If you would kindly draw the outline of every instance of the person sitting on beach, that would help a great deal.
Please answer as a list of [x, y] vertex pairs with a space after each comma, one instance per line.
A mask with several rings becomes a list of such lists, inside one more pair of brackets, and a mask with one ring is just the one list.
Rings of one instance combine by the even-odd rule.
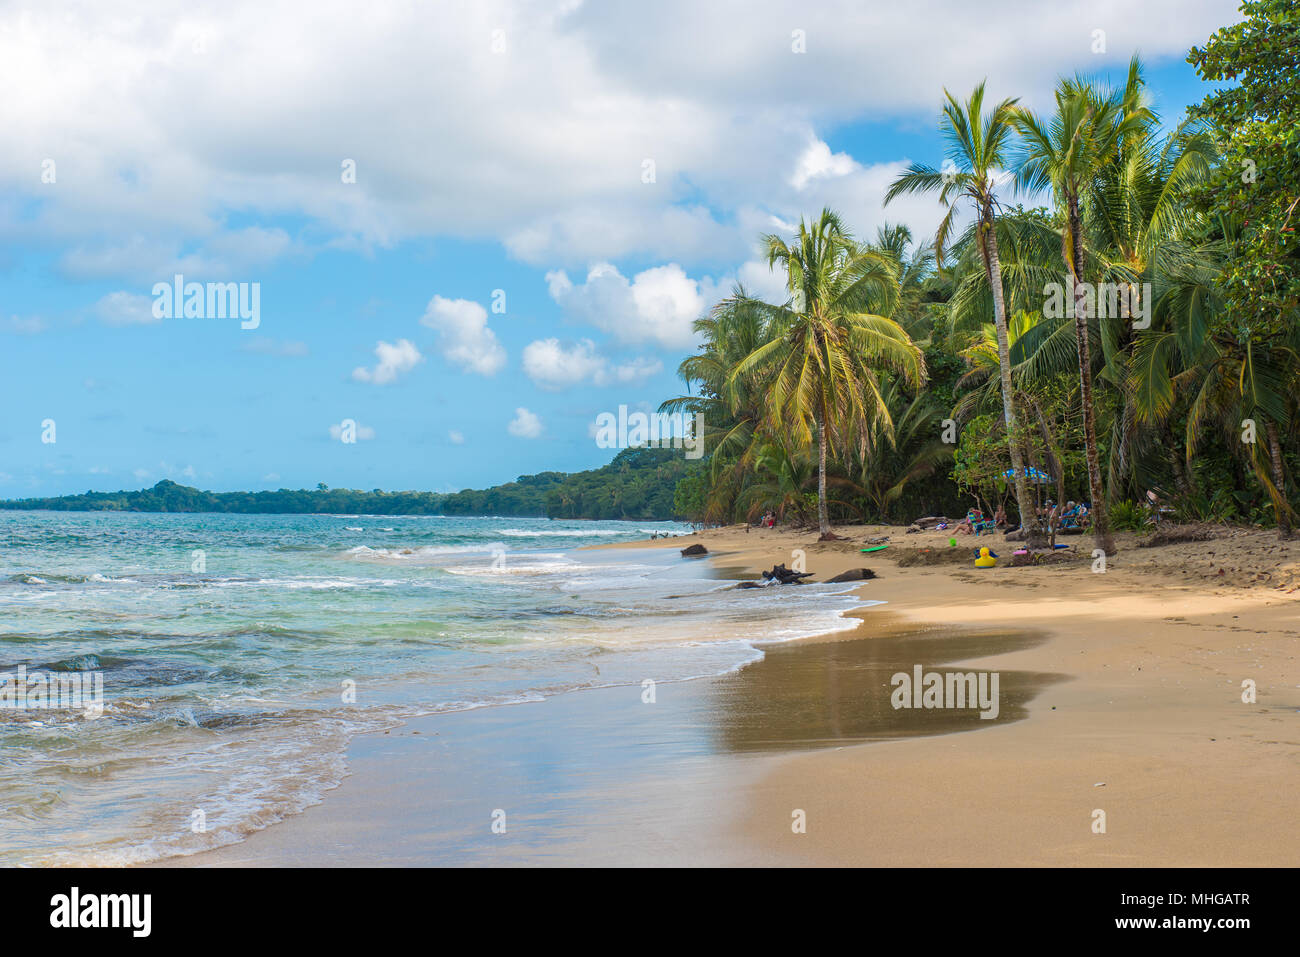
[[974, 530], [974, 523], [982, 520], [982, 512], [977, 509], [970, 509], [964, 518], [955, 525], [956, 531], [963, 534], [973, 534]]
[[1007, 519], [1004, 507], [999, 504], [994, 516], [994, 523], [999, 528], [1005, 528], [1007, 524]]

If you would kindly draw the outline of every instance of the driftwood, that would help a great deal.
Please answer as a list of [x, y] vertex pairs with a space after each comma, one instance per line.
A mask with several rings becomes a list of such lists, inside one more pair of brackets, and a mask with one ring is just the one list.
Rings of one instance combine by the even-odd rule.
[[783, 563], [777, 565], [770, 571], [765, 571], [761, 574], [765, 580], [775, 580], [782, 584], [801, 583], [802, 579], [810, 576], [814, 573], [808, 572], [797, 572], [787, 569]]
[[915, 520], [912, 525], [924, 530], [932, 528], [940, 524], [946, 524], [951, 525], [954, 521], [944, 516], [927, 516]]

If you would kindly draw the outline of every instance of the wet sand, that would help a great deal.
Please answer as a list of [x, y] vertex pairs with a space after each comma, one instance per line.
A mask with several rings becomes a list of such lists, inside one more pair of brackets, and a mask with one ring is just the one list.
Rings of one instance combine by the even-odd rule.
[[[860, 609], [861, 627], [824, 638], [765, 646], [766, 659], [725, 677], [656, 685], [654, 704], [643, 703], [641, 687], [576, 692], [535, 703], [424, 718], [384, 735], [360, 736], [348, 752], [352, 775], [320, 805], [227, 848], [164, 863], [187, 865], [439, 865], [474, 864], [1032, 866], [1287, 866], [1300, 859], [1295, 785], [1300, 767], [1300, 620], [1289, 592], [1243, 576], [1209, 584], [1178, 569], [1200, 568], [1216, 544], [1121, 552], [1101, 575], [1087, 561], [1044, 568], [900, 567], [899, 528], [888, 551], [862, 555], [860, 539], [880, 529], [853, 530], [859, 541], [817, 544], [809, 533], [725, 529], [685, 539], [631, 545], [674, 548], [702, 540], [714, 565], [751, 574], [801, 553], [819, 581], [846, 568], [870, 565], [881, 576], [858, 587], [857, 595], [888, 603]], [[983, 721], [976, 711], [896, 710], [890, 704], [889, 676], [919, 664], [927, 670], [997, 670], [1002, 683], [1000, 716]], [[1274, 547], [1262, 539], [1234, 541], [1238, 562]], [[1257, 701], [1242, 702], [1242, 681], [1257, 682]], [[496, 811], [505, 812], [505, 833], [491, 830]]]
[[[981, 732], [1026, 718], [1028, 701], [1059, 676], [1002, 672], [1000, 713], [993, 721], [967, 711], [892, 710], [890, 676], [911, 668], [920, 645], [926, 661], [937, 664], [1039, 643], [1041, 636], [943, 630], [924, 633], [766, 645], [766, 658], [725, 677], [656, 684], [651, 704], [640, 686], [576, 692], [533, 703], [431, 716], [386, 733], [360, 736], [348, 751], [351, 774], [322, 804], [229, 846], [162, 865], [238, 866], [545, 864], [612, 865], [735, 865], [779, 862], [790, 855], [743, 839], [733, 830], [747, 791], [779, 766], [773, 755], [917, 735]], [[871, 623], [873, 608], [860, 613]]]

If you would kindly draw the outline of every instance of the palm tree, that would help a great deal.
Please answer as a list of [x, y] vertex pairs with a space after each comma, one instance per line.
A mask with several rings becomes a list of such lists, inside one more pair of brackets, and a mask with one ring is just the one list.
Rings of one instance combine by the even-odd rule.
[[745, 518], [752, 521], [755, 516], [770, 510], [774, 512], [778, 521], [784, 521], [788, 513], [797, 522], [803, 523], [812, 516], [807, 502], [808, 488], [812, 483], [813, 469], [811, 460], [806, 453], [792, 453], [778, 442], [759, 444], [752, 456], [755, 472], [741, 496], [741, 504], [745, 509]]
[[898, 274], [899, 300], [893, 316], [918, 345], [925, 345], [921, 340], [930, 338], [928, 299], [937, 264], [933, 244], [914, 244], [911, 231], [906, 225], [886, 223], [878, 228], [875, 242], [870, 247], [889, 256], [895, 262]]
[[910, 484], [930, 476], [942, 465], [952, 463], [953, 446], [943, 442], [939, 436], [939, 424], [948, 412], [929, 391], [908, 395], [899, 379], [895, 379], [884, 386], [882, 394], [890, 411], [893, 425], [892, 442], [883, 435], [871, 442], [868, 453], [855, 464], [855, 473], [860, 479], [851, 488], [865, 498], [876, 515], [887, 521], [891, 507], [902, 498]]
[[1138, 311], [1145, 311], [1149, 320], [1155, 303], [1141, 303], [1142, 282], [1160, 289], [1171, 256], [1180, 257], [1184, 238], [1198, 227], [1197, 203], [1192, 202], [1188, 191], [1205, 181], [1218, 155], [1211, 137], [1195, 123], [1187, 122], [1166, 136], [1156, 118], [1142, 107], [1143, 78], [1139, 61], [1132, 59], [1116, 122], [1122, 124], [1113, 155], [1083, 191], [1084, 230], [1108, 280], [1131, 290], [1133, 302], [1146, 310], [1130, 309], [1129, 317], [1097, 317], [1104, 362], [1100, 375], [1117, 388], [1124, 405], [1114, 420], [1106, 485], [1113, 497], [1122, 482], [1135, 480], [1135, 452], [1159, 446], [1140, 426], [1133, 388], [1133, 362], [1138, 330], [1128, 318]]
[[1062, 80], [1056, 91], [1056, 111], [1047, 123], [1024, 109], [1011, 110], [1011, 119], [1022, 136], [1022, 147], [1017, 160], [1017, 186], [1028, 193], [1051, 188], [1065, 219], [1062, 250], [1074, 302], [1074, 326], [1080, 376], [1085, 445], [1095, 541], [1107, 556], [1115, 553], [1102, 481], [1097, 442], [1089, 334], [1089, 299], [1085, 281], [1084, 231], [1081, 198], [1111, 160], [1124, 136], [1136, 134], [1150, 120], [1150, 113], [1128, 97], [1128, 89], [1118, 94], [1102, 95], [1084, 78]]
[[727, 376], [727, 394], [736, 398], [752, 376], [760, 377], [765, 398], [766, 426], [773, 434], [783, 435], [795, 450], [818, 446], [818, 525], [823, 540], [832, 538], [826, 504], [827, 456], [832, 442], [844, 449], [870, 441], [872, 424], [890, 424], [888, 408], [880, 392], [876, 369], [891, 369], [916, 387], [925, 379], [924, 358], [901, 327], [888, 316], [898, 299], [897, 271], [888, 257], [855, 243], [835, 213], [825, 208], [814, 222], [801, 221], [792, 245], [774, 234], [764, 238], [769, 268], [783, 267], [790, 299], [780, 307], [755, 300], [732, 301], [729, 308], [756, 309], [768, 317], [772, 338], [740, 361]]
[[671, 398], [660, 405], [659, 412], [703, 414], [705, 447], [709, 450], [710, 481], [706, 505], [706, 517], [719, 520], [730, 516], [753, 463], [755, 453], [762, 440], [763, 397], [753, 375], [728, 392], [726, 379], [737, 363], [771, 338], [767, 325], [770, 318], [742, 286], [736, 286], [731, 297], [716, 305], [709, 314], [692, 324], [702, 343], [699, 353], [687, 357], [679, 364], [678, 373], [689, 389], [695, 384], [697, 393]]
[[922, 164], [913, 164], [888, 188], [885, 205], [901, 194], [939, 192], [939, 202], [948, 209], [936, 233], [935, 253], [942, 260], [946, 242], [953, 228], [958, 202], [966, 199], [975, 209], [978, 244], [992, 293], [1003, 403], [1017, 504], [1028, 543], [1042, 545], [1042, 535], [1017, 440], [1017, 422], [1012, 396], [1012, 383], [1003, 284], [996, 231], [998, 204], [995, 191], [999, 171], [1004, 168], [1012, 128], [1011, 121], [1016, 99], [1005, 99], [986, 114], [983, 110], [984, 83], [980, 83], [963, 106], [947, 91], [939, 127], [948, 143], [947, 155], [953, 166], [941, 171]]

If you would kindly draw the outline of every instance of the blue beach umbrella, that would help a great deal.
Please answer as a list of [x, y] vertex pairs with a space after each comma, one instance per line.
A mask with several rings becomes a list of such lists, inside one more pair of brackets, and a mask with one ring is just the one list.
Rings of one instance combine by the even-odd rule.
[[[1031, 482], [1037, 484], [1046, 484], [1052, 481], [1051, 477], [1046, 473], [1042, 471], [1028, 466], [1025, 470], [1027, 479]], [[1004, 477], [1009, 480], [1014, 478], [1014, 470], [1009, 469], [1004, 472]]]

